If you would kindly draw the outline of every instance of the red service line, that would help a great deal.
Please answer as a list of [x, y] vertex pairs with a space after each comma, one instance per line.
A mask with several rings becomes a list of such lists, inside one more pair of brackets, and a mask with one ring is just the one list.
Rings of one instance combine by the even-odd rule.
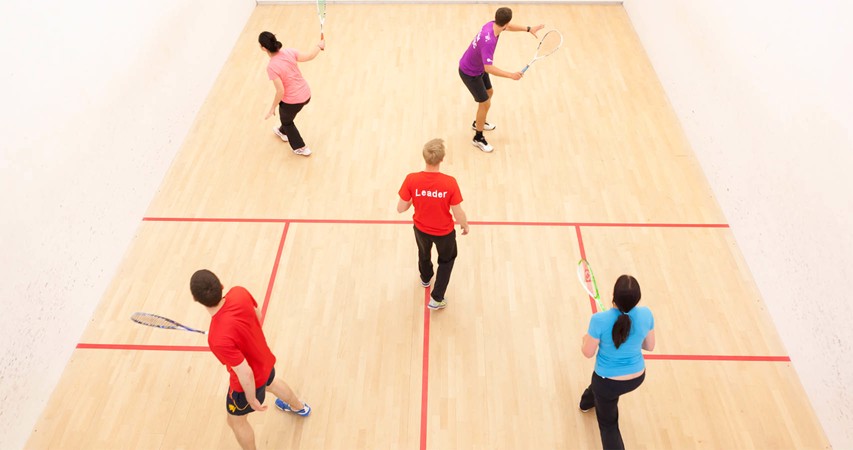
[[335, 219], [284, 219], [262, 218], [190, 218], [168, 217], [144, 217], [142, 221], [159, 222], [184, 222], [223, 223], [297, 223], [320, 224], [413, 224], [412, 220], [357, 220]]
[[280, 262], [281, 256], [289, 227], [289, 223], [285, 223], [285, 224], [280, 241], [271, 274], [264, 300], [261, 312], [261, 325], [263, 325], [266, 315], [273, 288]]
[[[790, 362], [790, 356], [760, 356], [738, 355], [686, 355], [664, 354], [643, 354], [645, 360], [684, 361], [723, 361], [746, 362]], [[428, 385], [429, 333], [429, 324], [430, 310], [424, 307], [424, 341], [422, 383], [421, 430], [421, 449], [425, 448], [426, 440]], [[76, 348], [82, 349], [129, 350], [160, 351], [179, 351], [202, 352], [210, 350], [207, 346], [152, 345], [79, 343]], [[425, 303], [429, 301], [429, 290], [426, 290]]]
[[106, 344], [80, 343], [77, 346], [78, 349], [98, 349], [121, 350], [143, 350], [166, 351], [209, 351], [209, 346], [188, 346], [166, 345], [144, 345], [122, 344]]
[[428, 397], [429, 355], [429, 339], [430, 311], [427, 307], [430, 297], [430, 288], [426, 288], [424, 298], [424, 326], [423, 349], [422, 376], [422, 394], [420, 434], [420, 450], [426, 450], [427, 432], [427, 413]]
[[[412, 220], [361, 220], [339, 219], [286, 219], [264, 218], [201, 218], [159, 217], [144, 217], [142, 221], [159, 222], [196, 222], [219, 223], [295, 223], [318, 224], [412, 224]], [[471, 225], [512, 226], [590, 227], [622, 227], [645, 228], [729, 228], [729, 224], [675, 223], [633, 223], [627, 222], [623, 223], [615, 222], [611, 223], [599, 222], [539, 222], [517, 221], [470, 221]]]
[[161, 222], [199, 222], [222, 223], [284, 223], [288, 221], [284, 219], [269, 219], [247, 218], [190, 218], [168, 217], [143, 217], [142, 221]]
[[675, 223], [626, 223], [614, 222], [610, 223], [598, 222], [524, 222], [502, 221], [470, 221], [469, 224], [482, 225], [490, 225], [541, 226], [568, 227], [621, 227], [644, 228], [729, 228], [729, 224]]
[[790, 362], [790, 357], [786, 356], [753, 356], [731, 355], [689, 355], [655, 354], [644, 354], [644, 359], [649, 360], [691, 361], [736, 361], [759, 362]]

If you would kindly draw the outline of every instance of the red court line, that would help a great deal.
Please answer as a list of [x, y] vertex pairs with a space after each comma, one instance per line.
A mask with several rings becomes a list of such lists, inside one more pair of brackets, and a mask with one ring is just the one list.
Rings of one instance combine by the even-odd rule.
[[[580, 226], [575, 226], [576, 233], [579, 247], [580, 253], [582, 259], [586, 259], [585, 248], [583, 242], [582, 234], [581, 233]], [[593, 314], [596, 313], [596, 306], [595, 301], [593, 297], [588, 295], [589, 300], [591, 309]]]
[[427, 408], [428, 402], [429, 344], [430, 311], [427, 307], [430, 297], [430, 288], [426, 287], [424, 297], [424, 327], [423, 350], [422, 375], [421, 422], [420, 427], [420, 450], [426, 450], [427, 430]]
[[168, 217], [144, 217], [142, 221], [161, 222], [196, 222], [219, 223], [297, 223], [320, 224], [413, 224], [412, 220], [357, 220], [335, 219], [288, 219], [240, 218], [190, 218]]
[[[760, 356], [738, 355], [685, 355], [663, 354], [643, 354], [645, 360], [684, 361], [723, 361], [746, 362], [790, 362], [790, 356]], [[421, 426], [421, 449], [425, 449], [426, 441], [428, 386], [429, 324], [430, 310], [424, 307], [424, 345], [422, 391]], [[82, 349], [129, 350], [160, 351], [188, 351], [192, 352], [209, 351], [207, 346], [148, 345], [78, 343], [77, 348]], [[425, 303], [429, 298], [429, 291], [427, 288], [425, 296]]]
[[202, 222], [225, 223], [285, 223], [289, 221], [285, 219], [270, 219], [248, 218], [190, 218], [168, 217], [143, 217], [142, 221], [161, 222]]
[[84, 343], [79, 343], [76, 348], [81, 349], [99, 349], [122, 350], [144, 350], [167, 351], [208, 351], [210, 347], [204, 346], [187, 346], [165, 345], [142, 345], [120, 344], [106, 344]]
[[494, 225], [501, 226], [505, 225], [528, 226], [545, 226], [568, 227], [622, 227], [645, 228], [729, 228], [729, 224], [714, 224], [686, 223], [633, 223], [627, 222], [623, 223], [617, 222], [608, 223], [600, 222], [524, 222], [502, 221], [471, 221], [468, 223], [478, 225]]
[[285, 224], [280, 241], [272, 271], [265, 296], [261, 312], [261, 325], [263, 325], [265, 319], [275, 280], [279, 266], [282, 253], [287, 234], [289, 227], [289, 223], [285, 222]]
[[751, 356], [729, 355], [678, 355], [656, 354], [643, 354], [645, 360], [671, 360], [702, 361], [738, 361], [761, 362], [790, 362], [790, 357], [786, 356]]
[[[360, 220], [338, 219], [295, 219], [233, 218], [189, 218], [167, 217], [144, 217], [142, 221], [161, 222], [197, 222], [220, 223], [296, 223], [319, 224], [412, 224], [412, 220]], [[473, 225], [510, 226], [522, 226], [587, 227], [621, 227], [644, 228], [729, 228], [729, 224], [675, 223], [631, 223], [577, 222], [536, 222], [514, 221], [469, 221]]]

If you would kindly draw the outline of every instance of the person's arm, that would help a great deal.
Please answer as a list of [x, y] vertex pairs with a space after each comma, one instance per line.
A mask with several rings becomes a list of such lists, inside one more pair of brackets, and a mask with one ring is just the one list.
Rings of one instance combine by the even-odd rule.
[[284, 94], [284, 89], [283, 84], [280, 78], [275, 78], [273, 81], [276, 91], [272, 104], [265, 118], [266, 120], [270, 117], [275, 115], [275, 112]]
[[508, 32], [509, 31], [517, 32], [521, 31], [526, 32], [530, 32], [534, 37], [538, 37], [537, 32], [544, 28], [544, 24], [534, 25], [536, 26], [518, 25], [510, 23], [507, 27]]
[[493, 65], [485, 65], [484, 68], [485, 72], [496, 76], [518, 80], [523, 77], [523, 73], [519, 71], [520, 72], [508, 72], [501, 69]]
[[600, 340], [592, 337], [588, 334], [585, 334], [582, 339], [582, 345], [581, 350], [583, 355], [588, 358], [592, 358], [596, 353]]
[[454, 217], [461, 227], [462, 231], [462, 235], [467, 235], [469, 231], [469, 227], [466, 214], [462, 208], [461, 203], [456, 205], [451, 205], [451, 210]]
[[655, 335], [654, 330], [650, 330], [647, 334], [643, 341], [642, 346], [642, 350], [653, 351], [655, 346]]
[[402, 213], [406, 211], [410, 208], [412, 204], [412, 200], [406, 201], [401, 198], [398, 201], [397, 209], [398, 213]]
[[238, 379], [247, 399], [248, 404], [256, 411], [265, 411], [268, 407], [261, 405], [256, 396], [256, 387], [253, 372], [247, 361], [244, 358], [243, 362], [236, 366], [232, 367]]
[[299, 51], [296, 58], [298, 62], [305, 62], [313, 60], [325, 46], [325, 41], [321, 40], [309, 51]]

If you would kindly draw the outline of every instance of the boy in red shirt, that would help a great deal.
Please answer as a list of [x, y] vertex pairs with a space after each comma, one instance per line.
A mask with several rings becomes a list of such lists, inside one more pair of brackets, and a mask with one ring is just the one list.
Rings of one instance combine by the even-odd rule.
[[423, 155], [426, 165], [425, 171], [408, 174], [399, 190], [398, 213], [405, 212], [414, 204], [414, 230], [418, 251], [420, 277], [422, 286], [428, 287], [434, 273], [431, 258], [431, 250], [434, 243], [438, 253], [438, 269], [428, 308], [432, 310], [444, 309], [447, 304], [444, 296], [457, 254], [456, 236], [453, 217], [459, 222], [463, 235], [468, 234], [469, 228], [466, 215], [461, 206], [462, 196], [455, 178], [441, 173], [439, 167], [445, 155], [445, 147], [442, 139], [433, 139], [426, 143], [423, 149]]
[[275, 404], [280, 410], [293, 412], [303, 417], [310, 415], [311, 409], [307, 404], [301, 402], [285, 382], [275, 378], [274, 364], [276, 360], [268, 346], [260, 324], [260, 314], [255, 300], [246, 289], [238, 286], [230, 289], [226, 295], [222, 296], [223, 286], [216, 275], [207, 270], [198, 270], [191, 278], [190, 287], [194, 300], [205, 306], [212, 317], [208, 337], [209, 348], [226, 367], [230, 375], [230, 384], [226, 400], [227, 420], [242, 449], [255, 449], [254, 432], [246, 417], [252, 411], [264, 411], [268, 408], [262, 405], [267, 390], [277, 397]]

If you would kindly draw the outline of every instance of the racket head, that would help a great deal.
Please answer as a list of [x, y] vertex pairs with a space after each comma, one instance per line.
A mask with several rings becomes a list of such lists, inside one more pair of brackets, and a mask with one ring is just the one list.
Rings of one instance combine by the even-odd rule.
[[577, 271], [578, 278], [585, 290], [591, 298], [593, 298], [599, 311], [605, 311], [606, 309], [601, 301], [596, 279], [590, 265], [586, 259], [581, 259], [578, 264]]
[[317, 13], [322, 27], [322, 25], [326, 16], [326, 0], [316, 0], [317, 9]]
[[558, 30], [549, 30], [542, 38], [537, 48], [537, 57], [544, 57], [553, 53], [561, 47], [563, 43], [563, 36]]
[[196, 330], [185, 326], [175, 321], [159, 315], [141, 312], [134, 312], [131, 317], [132, 321], [139, 324], [162, 329], [183, 329], [189, 331], [205, 334], [205, 332], [200, 330]]

